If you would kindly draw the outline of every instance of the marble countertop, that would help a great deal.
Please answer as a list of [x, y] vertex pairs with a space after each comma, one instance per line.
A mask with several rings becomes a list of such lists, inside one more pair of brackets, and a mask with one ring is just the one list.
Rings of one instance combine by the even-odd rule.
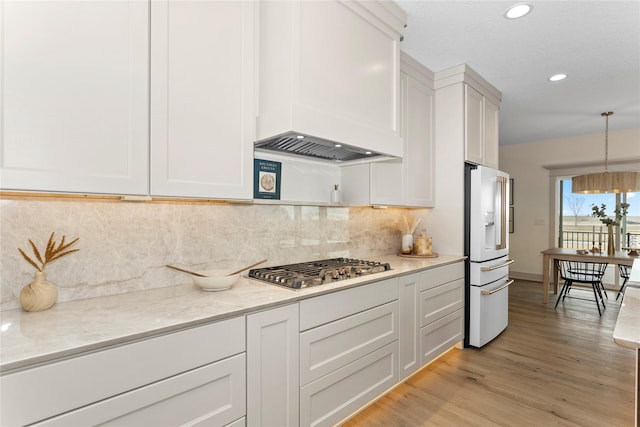
[[94, 350], [247, 313], [388, 278], [400, 276], [464, 260], [463, 256], [440, 255], [436, 258], [407, 258], [393, 256], [372, 257], [373, 260], [389, 263], [393, 269], [381, 273], [300, 290], [293, 290], [243, 277], [229, 290], [218, 292], [204, 292], [194, 285], [182, 285], [60, 303], [46, 311], [31, 313], [19, 309], [0, 312], [0, 372], [5, 372]]
[[629, 281], [625, 290], [624, 297], [619, 313], [613, 335], [615, 342], [622, 346], [634, 349], [640, 349], [640, 282], [635, 282]]

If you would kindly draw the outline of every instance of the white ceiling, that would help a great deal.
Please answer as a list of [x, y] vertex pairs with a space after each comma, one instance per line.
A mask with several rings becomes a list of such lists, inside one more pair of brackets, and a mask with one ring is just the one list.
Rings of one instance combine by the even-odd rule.
[[[610, 131], [640, 127], [640, 1], [554, 1], [480, 1], [411, 1], [396, 1], [409, 14], [401, 49], [435, 72], [463, 63], [467, 64], [503, 93], [500, 117], [500, 144], [504, 145], [604, 132], [605, 121], [599, 114], [605, 111], [614, 111], [608, 122]], [[502, 16], [510, 5], [525, 2], [533, 5], [533, 11], [522, 19], [508, 20]], [[546, 79], [556, 73], [569, 74], [564, 81], [552, 83]]]

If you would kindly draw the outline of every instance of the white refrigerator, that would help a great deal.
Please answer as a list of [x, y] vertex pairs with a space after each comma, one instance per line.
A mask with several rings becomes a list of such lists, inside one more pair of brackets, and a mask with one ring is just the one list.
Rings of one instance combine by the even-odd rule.
[[482, 347], [496, 337], [508, 326], [508, 287], [514, 282], [508, 277], [509, 265], [514, 261], [509, 259], [509, 236], [508, 232], [509, 214], [509, 175], [499, 170], [470, 164], [465, 164], [465, 246], [466, 264], [465, 305], [465, 346]]

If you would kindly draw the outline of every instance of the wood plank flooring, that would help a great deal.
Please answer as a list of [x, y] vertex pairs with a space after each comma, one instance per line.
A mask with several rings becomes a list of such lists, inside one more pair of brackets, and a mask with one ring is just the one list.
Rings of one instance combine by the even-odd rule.
[[[515, 286], [510, 286], [509, 326], [499, 337], [481, 349], [454, 349], [407, 380], [343, 425], [349, 427], [488, 426], [632, 426], [634, 422], [634, 351], [615, 344], [612, 337], [620, 304], [615, 298], [616, 293], [610, 290], [606, 308], [601, 318], [593, 301], [568, 299], [554, 310], [555, 296], [550, 294], [549, 305], [542, 304], [541, 282], [516, 281]], [[571, 292], [592, 292], [577, 290]]]

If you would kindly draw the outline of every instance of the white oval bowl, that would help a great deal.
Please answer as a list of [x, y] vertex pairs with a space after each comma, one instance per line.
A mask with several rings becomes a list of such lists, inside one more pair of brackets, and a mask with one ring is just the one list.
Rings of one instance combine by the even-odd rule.
[[226, 275], [233, 270], [219, 270], [210, 270], [198, 271], [198, 273], [208, 277], [203, 277], [193, 276], [194, 282], [195, 284], [205, 291], [219, 291], [231, 288], [235, 282], [239, 279], [240, 273], [229, 276]]

